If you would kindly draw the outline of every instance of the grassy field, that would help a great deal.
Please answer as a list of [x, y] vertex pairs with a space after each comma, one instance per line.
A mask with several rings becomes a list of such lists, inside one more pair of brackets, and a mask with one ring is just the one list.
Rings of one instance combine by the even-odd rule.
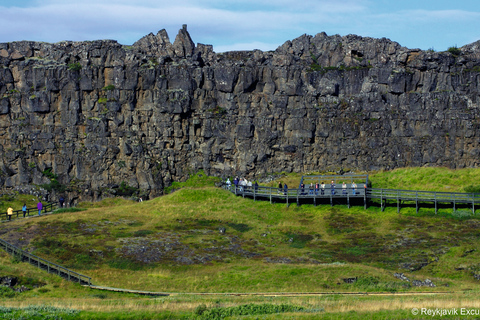
[[[412, 308], [479, 308], [478, 289], [480, 269], [479, 236], [480, 219], [469, 210], [453, 212], [452, 208], [443, 207], [436, 216], [433, 209], [404, 207], [398, 215], [396, 207], [387, 207], [383, 213], [378, 206], [348, 208], [343, 205], [327, 206], [271, 204], [242, 198], [213, 186], [217, 179], [198, 174], [186, 183], [177, 183], [176, 187], [182, 189], [162, 197], [140, 203], [117, 199], [81, 204], [85, 211], [61, 213], [13, 221], [1, 225], [0, 237], [42, 257], [92, 277], [94, 285], [169, 293], [168, 297], [151, 297], [94, 290], [70, 283], [12, 258], [0, 251], [0, 276], [15, 275], [31, 290], [20, 293], [1, 290], [3, 313], [14, 316], [27, 313], [57, 314], [66, 319], [193, 319], [210, 319], [226, 317], [230, 319], [273, 319], [278, 317], [296, 319], [395, 319], [416, 318], [411, 312]], [[480, 170], [468, 169], [454, 171], [442, 168], [408, 168], [389, 172], [380, 172], [369, 175], [374, 187], [463, 192], [466, 187], [475, 188]], [[280, 177], [283, 182], [297, 184], [302, 175], [293, 174]], [[394, 273], [402, 273], [409, 281], [395, 277]], [[425, 286], [429, 279], [436, 287]]]

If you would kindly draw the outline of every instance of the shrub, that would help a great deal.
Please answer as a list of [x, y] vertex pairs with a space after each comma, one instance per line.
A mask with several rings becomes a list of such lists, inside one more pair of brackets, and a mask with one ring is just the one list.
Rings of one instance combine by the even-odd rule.
[[104, 87], [101, 89], [105, 91], [110, 91], [115, 89], [115, 86], [113, 85], [109, 85]]
[[131, 196], [137, 193], [138, 193], [139, 189], [134, 187], [129, 186], [125, 181], [122, 181], [119, 187], [115, 189], [115, 194], [121, 196]]
[[10, 288], [5, 286], [0, 286], [0, 297], [5, 298], [11, 298], [15, 297], [16, 293], [13, 289]]
[[464, 187], [464, 191], [468, 193], [480, 193], [480, 185], [471, 185]]
[[68, 64], [68, 69], [72, 71], [80, 71], [82, 69], [82, 65], [78, 62], [74, 63]]
[[451, 46], [453, 47], [449, 47], [447, 51], [452, 54], [452, 55], [457, 56], [461, 54], [461, 50], [456, 46]]
[[98, 103], [102, 104], [106, 104], [108, 100], [107, 98], [103, 97], [98, 99]]

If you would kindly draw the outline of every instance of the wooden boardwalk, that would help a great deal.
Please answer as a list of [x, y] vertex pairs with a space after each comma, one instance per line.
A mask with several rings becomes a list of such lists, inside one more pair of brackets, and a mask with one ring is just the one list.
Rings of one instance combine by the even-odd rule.
[[[431, 203], [435, 209], [437, 215], [440, 204], [451, 204], [455, 212], [458, 205], [467, 206], [471, 208], [473, 214], [475, 214], [475, 205], [480, 203], [480, 194], [474, 193], [442, 192], [389, 189], [372, 188], [368, 188], [368, 175], [346, 175], [336, 176], [330, 175], [328, 176], [303, 176], [300, 182], [305, 184], [305, 188], [287, 188], [289, 189], [262, 186], [254, 187], [249, 187], [230, 185], [224, 185], [223, 187], [236, 195], [251, 198], [255, 200], [263, 200], [272, 203], [282, 202], [288, 205], [295, 203], [298, 205], [305, 204], [329, 204], [332, 206], [335, 204], [345, 204], [350, 208], [351, 205], [363, 205], [366, 210], [371, 200], [379, 200], [381, 209], [383, 212], [389, 201], [396, 202], [398, 213], [402, 204], [410, 203], [415, 205], [417, 214], [421, 205], [427, 203]], [[325, 182], [325, 189], [310, 189], [310, 183], [318, 183]], [[351, 188], [354, 181], [358, 188]], [[344, 181], [346, 186], [342, 185]]]
[[91, 285], [91, 278], [87, 276], [78, 273], [56, 264], [29, 253], [23, 250], [12, 245], [6, 241], [0, 238], [0, 248], [3, 248], [6, 252], [15, 257], [19, 260], [23, 262], [27, 262], [34, 266], [44, 270], [50, 273], [58, 275], [63, 278], [70, 281], [77, 282], [83, 285]]

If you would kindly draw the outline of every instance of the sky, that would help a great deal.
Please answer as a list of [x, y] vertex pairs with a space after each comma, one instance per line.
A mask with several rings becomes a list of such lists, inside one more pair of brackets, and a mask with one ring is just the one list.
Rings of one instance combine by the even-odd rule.
[[212, 44], [216, 53], [234, 50], [274, 50], [288, 40], [292, 40], [304, 34], [313, 35], [322, 32], [332, 35], [338, 34], [342, 36], [353, 34], [366, 37], [387, 38], [409, 48], [431, 49], [441, 52], [453, 46], [459, 47], [480, 40], [480, 0], [474, 0], [400, 0], [210, 0], [179, 0], [175, 1], [153, 0], [0, 0], [0, 43], [25, 40], [55, 43], [64, 40], [76, 41], [109, 39], [116, 40], [121, 44], [130, 45], [149, 33], [155, 33], [165, 28], [172, 44], [181, 26], [185, 23], [194, 43]]

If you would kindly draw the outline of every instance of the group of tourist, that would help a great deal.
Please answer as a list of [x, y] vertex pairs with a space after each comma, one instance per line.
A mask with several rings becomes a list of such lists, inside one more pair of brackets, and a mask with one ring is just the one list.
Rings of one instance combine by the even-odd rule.
[[[308, 188], [308, 194], [305, 190], [306, 188], [304, 183], [300, 183], [300, 195], [325, 195], [326, 186], [324, 182], [319, 183], [315, 183], [311, 182]], [[226, 181], [226, 184], [229, 189], [233, 185], [237, 188], [241, 192], [250, 188], [255, 187], [255, 190], [258, 190], [258, 182], [253, 183], [244, 178], [240, 178], [236, 177], [233, 181], [233, 184], [228, 177]], [[286, 183], [279, 182], [278, 187], [278, 194], [282, 194], [282, 192], [285, 196], [288, 192], [288, 187]], [[331, 195], [335, 195], [336, 193], [337, 186], [332, 179], [330, 186]], [[343, 196], [348, 194], [348, 187], [346, 183], [342, 181], [341, 187]], [[357, 189], [357, 184], [353, 181], [351, 185], [352, 194], [354, 195], [358, 194]]]
[[[251, 189], [253, 186], [257, 191], [259, 186], [257, 181], [256, 181], [253, 183], [245, 178], [234, 177], [236, 178], [233, 181], [233, 185], [241, 192], [245, 190]], [[232, 183], [228, 177], [226, 183], [226, 184], [229, 190], [232, 185]]]
[[[12, 215], [13, 217], [13, 208], [11, 207], [10, 206], [7, 210], [7, 220], [9, 220], [10, 222]], [[37, 204], [38, 215], [41, 215], [41, 211], [43, 210], [43, 204], [40, 200]], [[23, 217], [25, 218], [27, 214], [27, 207], [26, 203], [24, 203], [21, 210], [22, 210]]]
[[[311, 195], [318, 195], [320, 190], [320, 195], [325, 195], [325, 183], [323, 182], [322, 181], [320, 185], [318, 182], [314, 185], [312, 182], [310, 185], [308, 194]], [[335, 195], [336, 193], [336, 185], [334, 181], [332, 179], [330, 187], [331, 191], [331, 195]], [[342, 194], [346, 196], [348, 192], [347, 188], [347, 184], [344, 182], [342, 182]], [[357, 194], [357, 186], [355, 182], [352, 182], [351, 187], [353, 196]], [[305, 186], [303, 183], [300, 185], [301, 193], [302, 195], [306, 195], [305, 190]]]

